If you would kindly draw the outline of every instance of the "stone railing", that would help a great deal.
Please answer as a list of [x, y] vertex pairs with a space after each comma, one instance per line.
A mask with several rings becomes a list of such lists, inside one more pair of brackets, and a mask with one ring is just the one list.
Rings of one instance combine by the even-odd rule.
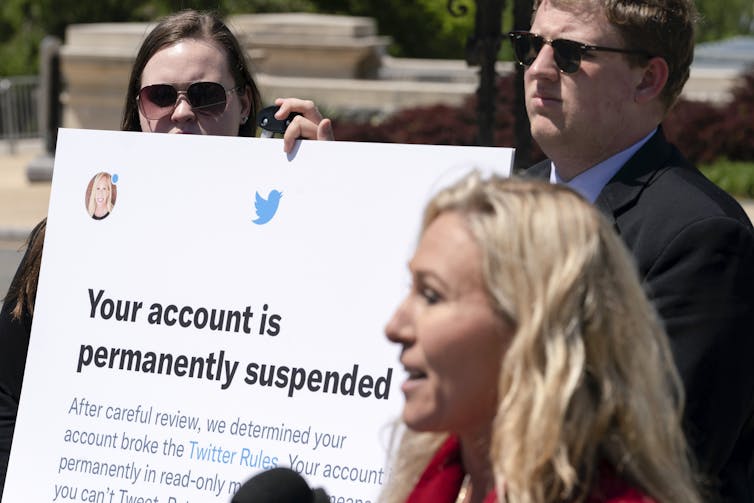
[[[284, 91], [291, 89], [297, 96], [310, 97], [299, 87], [290, 83], [292, 78], [348, 81], [377, 77], [387, 39], [377, 36], [374, 21], [367, 18], [305, 14], [236, 15], [227, 20], [247, 52], [262, 93], [269, 99], [290, 94]], [[61, 72], [67, 88], [60, 98], [64, 106], [63, 125], [67, 127], [102, 129], [115, 129], [119, 127], [130, 69], [141, 42], [154, 25], [141, 23], [70, 25], [67, 30], [65, 42], [61, 49]], [[329, 107], [332, 102], [322, 103]]]
[[66, 87], [61, 98], [63, 105], [63, 127], [98, 129], [118, 129], [122, 112], [131, 65], [149, 26], [141, 23], [115, 23], [113, 24], [92, 24], [72, 25], [68, 27], [64, 44], [60, 50], [61, 74]]
[[259, 73], [290, 77], [355, 79], [372, 79], [377, 78], [382, 56], [389, 42], [389, 38], [377, 36], [375, 23], [371, 18], [291, 13], [287, 14], [261, 14], [232, 16], [227, 21], [234, 30], [243, 46], [250, 51], [259, 50], [264, 55], [257, 65]]

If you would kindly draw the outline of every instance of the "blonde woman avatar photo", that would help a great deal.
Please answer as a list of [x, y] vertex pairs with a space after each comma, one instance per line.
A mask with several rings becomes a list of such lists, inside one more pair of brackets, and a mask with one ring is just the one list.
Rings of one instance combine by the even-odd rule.
[[86, 202], [87, 210], [90, 216], [96, 220], [102, 220], [108, 216], [112, 210], [115, 203], [117, 190], [115, 185], [113, 184], [111, 175], [105, 172], [100, 172], [94, 176], [87, 187]]

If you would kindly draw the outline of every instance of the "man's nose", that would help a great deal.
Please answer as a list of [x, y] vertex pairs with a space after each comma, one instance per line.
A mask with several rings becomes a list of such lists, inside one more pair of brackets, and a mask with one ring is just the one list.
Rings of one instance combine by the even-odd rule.
[[543, 77], [556, 78], [560, 75], [560, 71], [554, 58], [555, 54], [551, 45], [544, 43], [541, 49], [527, 71], [530, 75]]

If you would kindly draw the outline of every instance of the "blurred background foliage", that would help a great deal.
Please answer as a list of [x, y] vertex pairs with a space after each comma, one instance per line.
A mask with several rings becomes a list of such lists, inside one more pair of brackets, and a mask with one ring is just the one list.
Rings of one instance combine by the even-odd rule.
[[[151, 21], [165, 14], [188, 8], [217, 11], [222, 16], [245, 13], [291, 12], [312, 12], [364, 16], [376, 19], [379, 34], [391, 37], [390, 55], [403, 57], [464, 59], [467, 38], [474, 32], [474, 0], [455, 0], [453, 5], [466, 7], [469, 11], [462, 17], [453, 17], [447, 9], [448, 0], [98, 0], [0, 0], [0, 76], [38, 74], [38, 48], [44, 35], [55, 35], [63, 40], [69, 23]], [[754, 69], [735, 91], [733, 100], [725, 105], [681, 100], [664, 122], [666, 133], [692, 161], [696, 162], [708, 177], [733, 194], [744, 197], [754, 198], [754, 100]], [[476, 97], [471, 96], [463, 107], [442, 106], [406, 108], [378, 123], [351, 122], [335, 116], [337, 133], [340, 140], [465, 145], [475, 145], [477, 137]], [[718, 40], [738, 35], [754, 35], [754, 0], [695, 0], [701, 16], [697, 37], [698, 42]], [[497, 144], [516, 147], [514, 95], [515, 83], [512, 76], [499, 78], [493, 141]], [[507, 0], [503, 20], [503, 32], [512, 29], [514, 0]], [[504, 42], [500, 54], [501, 59], [511, 59], [510, 45]], [[532, 161], [542, 157], [535, 144], [531, 153]]]
[[[725, 103], [713, 103], [680, 99], [662, 123], [667, 138], [678, 147], [688, 159], [700, 167], [701, 171], [716, 184], [734, 196], [754, 199], [754, 97], [754, 68], [747, 73], [733, 90], [732, 100]], [[477, 145], [476, 97], [472, 94], [462, 106], [435, 105], [405, 108], [379, 122], [371, 123], [333, 117], [338, 140], [446, 145]], [[512, 74], [498, 78], [493, 145], [519, 148], [514, 128], [516, 113], [514, 99], [516, 83]], [[531, 164], [545, 157], [535, 143], [530, 154]]]
[[[458, 0], [454, 4], [468, 7], [468, 15], [454, 18], [447, 10], [447, 0], [164, 0], [100, 0], [94, 1], [68, 0], [1, 0], [0, 5], [0, 75], [36, 74], [39, 42], [47, 33], [64, 39], [66, 25], [73, 23], [146, 21], [174, 11], [186, 8], [215, 10], [221, 14], [276, 12], [314, 12], [344, 14], [373, 17], [377, 22], [380, 34], [390, 36], [393, 42], [389, 49], [393, 56], [424, 58], [463, 58], [467, 38], [474, 30], [474, 0]], [[754, 2], [750, 0], [696, 0], [702, 17], [698, 39], [702, 41], [715, 40], [739, 34], [751, 34], [754, 30]], [[504, 20], [504, 29], [509, 30], [511, 25], [513, 0], [508, 0]], [[508, 44], [503, 44], [502, 58], [506, 58], [510, 54]]]

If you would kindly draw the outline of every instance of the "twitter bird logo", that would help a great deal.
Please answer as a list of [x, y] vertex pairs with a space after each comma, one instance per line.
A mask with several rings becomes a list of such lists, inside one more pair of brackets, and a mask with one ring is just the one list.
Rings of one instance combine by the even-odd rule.
[[282, 194], [279, 190], [272, 190], [266, 199], [260, 196], [259, 192], [256, 192], [255, 199], [255, 206], [257, 217], [258, 218], [252, 222], [258, 225], [262, 225], [268, 223], [273, 218], [277, 211]]

